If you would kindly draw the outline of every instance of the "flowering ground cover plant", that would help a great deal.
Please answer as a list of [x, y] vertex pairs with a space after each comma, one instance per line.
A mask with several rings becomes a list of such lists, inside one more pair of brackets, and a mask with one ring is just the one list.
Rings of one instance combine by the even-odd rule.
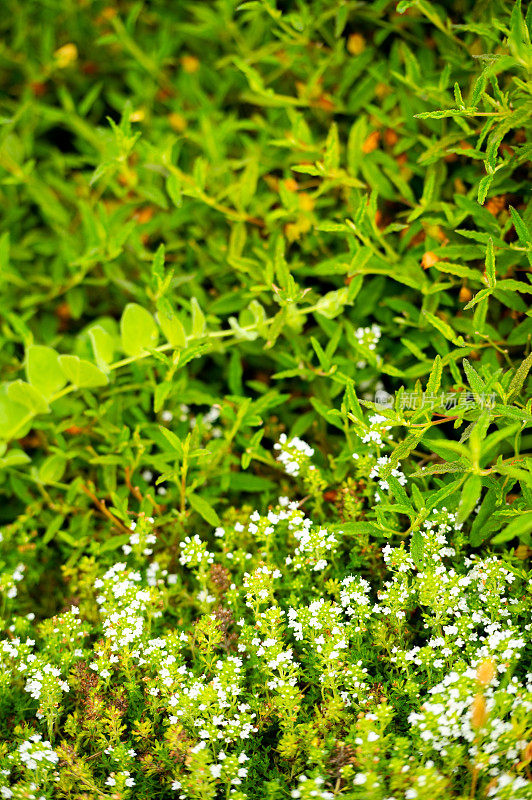
[[531, 250], [530, 155], [532, 11], [522, 2], [457, 0], [450, 2], [216, 0], [200, 3], [5, 0], [0, 21], [0, 365], [0, 797], [27, 799], [328, 800], [525, 800], [532, 797], [532, 631], [529, 558], [532, 552]]

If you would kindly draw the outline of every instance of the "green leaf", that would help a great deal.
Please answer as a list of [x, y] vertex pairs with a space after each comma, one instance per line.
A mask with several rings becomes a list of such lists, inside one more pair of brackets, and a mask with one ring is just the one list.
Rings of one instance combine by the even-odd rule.
[[155, 286], [159, 287], [164, 282], [165, 248], [164, 244], [160, 244], [154, 256], [152, 263], [152, 276], [154, 280]]
[[169, 196], [173, 204], [176, 208], [180, 208], [182, 204], [183, 200], [182, 195], [182, 185], [177, 176], [173, 175], [169, 175], [166, 181], [166, 189]]
[[522, 537], [532, 532], [532, 511], [526, 511], [525, 513], [521, 513], [508, 524], [497, 536], [493, 537], [492, 542], [494, 544], [502, 544], [516, 537]]
[[483, 205], [486, 199], [489, 189], [494, 178], [494, 173], [489, 173], [480, 180], [478, 188], [477, 197], [477, 202], [481, 205]]
[[330, 359], [326, 355], [323, 349], [320, 344], [316, 338], [311, 336], [310, 339], [313, 348], [318, 358], [321, 368], [325, 372], [329, 370], [330, 366]]
[[465, 472], [466, 468], [462, 463], [452, 462], [451, 463], [435, 464], [423, 467], [412, 474], [412, 477], [421, 477], [456, 472]]
[[240, 354], [237, 350], [233, 350], [230, 358], [228, 374], [228, 383], [230, 390], [233, 395], [243, 395], [244, 393], [242, 383], [243, 368]]
[[475, 399], [478, 404], [480, 401], [480, 397], [485, 393], [485, 384], [468, 360], [464, 358], [463, 361], [464, 370], [468, 380], [469, 385], [475, 395]]
[[514, 226], [516, 232], [520, 243], [522, 247], [526, 248], [528, 261], [532, 266], [532, 234], [527, 225], [516, 210], [516, 209], [509, 205], [510, 212]]
[[430, 493], [424, 497], [422, 505], [429, 510], [439, 507], [440, 503], [456, 492], [464, 480], [463, 476], [445, 485], [441, 489]]
[[271, 349], [284, 328], [288, 314], [288, 307], [284, 306], [275, 316], [272, 323], [269, 328], [268, 333], [268, 340], [265, 345], [265, 350]]
[[21, 437], [25, 435], [29, 429], [34, 414], [28, 407], [12, 400], [8, 397], [5, 388], [0, 393], [0, 440], [8, 441], [17, 437]]
[[494, 288], [496, 284], [495, 256], [494, 253], [493, 238], [492, 240], [491, 236], [488, 240], [485, 263], [485, 272], [488, 285], [490, 288]]
[[47, 400], [64, 387], [67, 381], [59, 362], [59, 355], [55, 350], [49, 347], [40, 345], [30, 345], [26, 351], [26, 375], [30, 384]]
[[110, 537], [105, 541], [98, 544], [98, 553], [102, 553], [107, 552], [118, 549], [129, 542], [130, 534], [126, 533]]
[[450, 440], [440, 439], [433, 439], [427, 436], [423, 438], [423, 444], [430, 448], [434, 452], [441, 457], [447, 460], [454, 461], [459, 458], [463, 458], [469, 461], [469, 452], [467, 448], [459, 443]]
[[467, 310], [473, 307], [478, 303], [485, 299], [487, 297], [491, 295], [492, 291], [490, 288], [484, 288], [477, 293], [464, 307], [464, 310]]
[[532, 294], [532, 284], [528, 284], [524, 282], [513, 279], [503, 279], [497, 283], [497, 289], [509, 290], [516, 292], [523, 292], [528, 294]]
[[353, 380], [349, 379], [346, 385], [345, 400], [349, 411], [360, 421], [364, 419], [362, 410], [354, 388]]
[[115, 344], [112, 336], [100, 325], [94, 325], [89, 329], [88, 333], [91, 343], [93, 351], [98, 367], [104, 372], [109, 372], [108, 366], [113, 360], [115, 348]]
[[59, 363], [67, 379], [75, 386], [81, 388], [88, 388], [106, 385], [109, 381], [107, 374], [90, 362], [73, 355], [64, 355], [59, 357]]
[[411, 518], [415, 517], [415, 511], [403, 486], [399, 482], [395, 476], [389, 475], [387, 479], [390, 489], [390, 497], [392, 497], [396, 503], [401, 505], [407, 511], [402, 513], [407, 513]]
[[479, 499], [482, 487], [481, 477], [475, 474], [471, 474], [466, 480], [462, 489], [458, 510], [458, 522], [462, 523], [468, 518], [475, 507]]
[[430, 374], [426, 389], [427, 395], [431, 396], [437, 393], [441, 385], [442, 369], [442, 361], [440, 355], [438, 354], [435, 359]]
[[415, 564], [418, 569], [422, 570], [425, 562], [424, 545], [423, 536], [420, 531], [415, 531], [412, 535], [410, 543], [410, 555]]
[[44, 460], [39, 469], [39, 480], [44, 484], [52, 484], [60, 481], [64, 473], [67, 461], [66, 457], [62, 454], [56, 453], [49, 456]]
[[480, 509], [473, 522], [470, 533], [470, 542], [473, 547], [479, 546], [490, 534], [491, 530], [488, 523], [496, 507], [496, 491], [490, 488], [482, 501]]
[[231, 491], [253, 492], [258, 492], [270, 490], [275, 486], [275, 483], [269, 479], [254, 475], [240, 472], [234, 472], [236, 473], [231, 473], [230, 484]]
[[192, 316], [192, 336], [196, 338], [200, 338], [204, 336], [206, 332], [206, 321], [197, 299], [194, 296], [191, 300]]
[[64, 522], [65, 517], [61, 515], [55, 516], [47, 527], [45, 532], [42, 538], [42, 543], [46, 544], [54, 538], [56, 534], [61, 528]]
[[31, 462], [31, 460], [27, 454], [20, 450], [14, 449], [8, 451], [4, 457], [0, 458], [0, 469], [4, 468], [20, 466]]
[[340, 416], [339, 419], [339, 412], [335, 409], [329, 408], [323, 403], [315, 397], [311, 397], [310, 400], [313, 407], [328, 423], [342, 430], [343, 430], [343, 423]]
[[19, 379], [7, 385], [7, 396], [14, 402], [24, 406], [34, 414], [49, 413], [50, 407], [40, 392], [32, 385]]
[[532, 353], [530, 353], [522, 362], [512, 378], [508, 391], [507, 401], [511, 402], [518, 397], [530, 370], [532, 367]]
[[192, 508], [207, 522], [212, 526], [217, 527], [221, 525], [221, 521], [213, 507], [202, 497], [194, 493], [189, 493], [187, 496], [189, 502]]
[[339, 141], [337, 125], [334, 122], [330, 127], [325, 147], [324, 164], [325, 169], [327, 172], [331, 172], [337, 169], [339, 165]]
[[465, 342], [462, 336], [456, 334], [448, 323], [425, 310], [422, 313], [430, 324], [440, 332], [444, 337], [460, 347], [465, 345]]
[[163, 407], [166, 400], [172, 389], [172, 385], [170, 381], [166, 381], [155, 386], [153, 407], [155, 413], [159, 413]]
[[424, 435], [422, 431], [409, 434], [405, 439], [396, 446], [391, 455], [389, 460], [382, 468], [380, 472], [381, 477], [385, 479], [389, 477], [393, 468], [397, 468], [400, 461], [408, 457]]
[[159, 429], [171, 446], [179, 455], [181, 458], [183, 455], [183, 445], [181, 441], [177, 436], [177, 435], [164, 426], [159, 426]]
[[315, 313], [319, 313], [328, 319], [333, 319], [343, 312], [346, 303], [348, 298], [348, 291], [346, 287], [329, 292], [319, 298], [316, 304]]
[[126, 305], [120, 321], [120, 327], [122, 347], [126, 355], [134, 357], [142, 354], [146, 352], [146, 348], [153, 348], [157, 345], [158, 337], [158, 330], [153, 317], [146, 309], [136, 303], [131, 303]]
[[346, 522], [329, 525], [327, 526], [329, 530], [336, 532], [347, 534], [357, 534], [374, 533], [378, 530], [376, 524], [374, 523], [362, 521], [346, 521]]
[[174, 311], [170, 302], [167, 298], [163, 297], [157, 301], [157, 320], [166, 339], [169, 343], [176, 347], [185, 347], [187, 340], [186, 333], [184, 327]]

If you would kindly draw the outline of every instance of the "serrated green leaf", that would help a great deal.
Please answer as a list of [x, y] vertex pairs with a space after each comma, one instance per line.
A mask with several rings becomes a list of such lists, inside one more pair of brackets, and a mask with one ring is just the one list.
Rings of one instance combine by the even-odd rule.
[[159, 426], [159, 429], [165, 438], [171, 446], [172, 449], [177, 452], [180, 457], [184, 456], [183, 455], [183, 445], [181, 441], [177, 435], [167, 428], [163, 426]]
[[451, 463], [435, 464], [423, 467], [412, 474], [412, 477], [421, 477], [456, 472], [465, 472], [467, 468], [463, 463], [452, 462]]
[[465, 345], [465, 342], [462, 336], [456, 334], [448, 323], [425, 310], [422, 313], [430, 324], [435, 328], [447, 339], [460, 347]]
[[423, 536], [420, 531], [415, 531], [412, 535], [410, 543], [410, 555], [416, 566], [419, 570], [423, 569], [425, 561], [424, 544]]
[[530, 370], [532, 367], [532, 353], [530, 353], [522, 362], [515, 373], [508, 388], [507, 402], [513, 402], [519, 395]]
[[442, 369], [442, 361], [440, 355], [437, 354], [432, 367], [427, 385], [426, 391], [429, 396], [435, 395], [438, 391], [441, 385]]
[[487, 297], [492, 294], [492, 290], [490, 288], [486, 288], [481, 290], [464, 306], [464, 310], [467, 310], [473, 307], [478, 303], [485, 299]]
[[493, 238], [492, 240], [491, 236], [488, 240], [485, 263], [485, 272], [487, 281], [490, 288], [494, 288], [496, 284], [495, 256], [494, 253]]
[[464, 358], [463, 361], [464, 370], [468, 380], [469, 385], [475, 395], [475, 399], [477, 403], [480, 403], [480, 399], [485, 391], [485, 384], [468, 360]]

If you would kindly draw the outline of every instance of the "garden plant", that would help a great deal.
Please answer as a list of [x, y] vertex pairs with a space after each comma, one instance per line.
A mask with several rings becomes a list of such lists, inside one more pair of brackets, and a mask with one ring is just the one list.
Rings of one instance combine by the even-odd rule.
[[63, 800], [525, 800], [532, 798], [532, 632], [529, 560], [532, 550], [532, 213], [530, 205], [532, 10], [518, 0], [335, 0], [2, 0], [0, 28], [0, 799]]

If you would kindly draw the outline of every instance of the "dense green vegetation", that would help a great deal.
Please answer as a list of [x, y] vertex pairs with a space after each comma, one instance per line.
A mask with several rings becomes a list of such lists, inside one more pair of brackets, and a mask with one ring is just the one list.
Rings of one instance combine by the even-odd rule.
[[6, 798], [102, 798], [426, 800], [532, 799], [532, 695], [529, 557], [532, 553], [532, 368], [530, 156], [532, 13], [524, 4], [502, 0], [403, 1], [127, 0], [3, 0], [0, 31], [0, 796]]

